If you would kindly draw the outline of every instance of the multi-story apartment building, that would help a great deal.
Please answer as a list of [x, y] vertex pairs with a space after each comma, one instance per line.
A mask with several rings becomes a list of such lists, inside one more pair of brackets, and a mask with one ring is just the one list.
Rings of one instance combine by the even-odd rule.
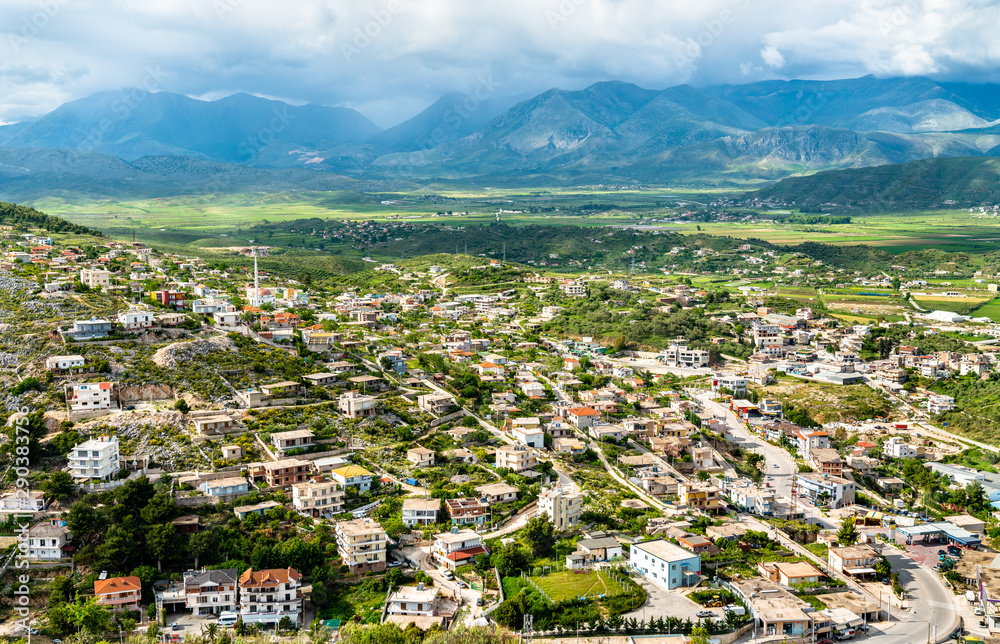
[[80, 271], [80, 282], [92, 289], [103, 288], [110, 286], [110, 272], [103, 269], [93, 269], [85, 268]]
[[69, 404], [71, 412], [110, 410], [112, 406], [111, 396], [113, 385], [109, 382], [92, 383], [73, 385], [70, 390]]
[[303, 600], [301, 585], [301, 575], [294, 569], [272, 569], [255, 571], [251, 567], [241, 575], [238, 581], [240, 614], [246, 622], [278, 625], [283, 617], [288, 617], [296, 628], [302, 626]]
[[451, 532], [441, 533], [434, 535], [431, 551], [442, 565], [452, 569], [467, 563], [477, 555], [490, 552], [482, 545], [480, 536], [472, 530], [466, 529], [452, 528]]
[[120, 468], [119, 442], [117, 436], [101, 436], [77, 445], [71, 450], [68, 456], [68, 466], [73, 479], [110, 479]]
[[364, 518], [336, 523], [336, 539], [338, 551], [345, 565], [349, 566], [352, 573], [375, 572], [380, 572], [386, 569], [387, 543], [387, 536], [385, 531], [374, 519]]
[[185, 573], [184, 583], [185, 603], [186, 607], [194, 616], [215, 614], [236, 611], [238, 607], [237, 596], [238, 571], [235, 569], [204, 570], [193, 574]]
[[567, 530], [578, 523], [582, 510], [582, 497], [580, 493], [556, 485], [541, 491], [538, 501], [538, 506], [540, 511], [548, 515], [557, 531]]
[[365, 492], [370, 490], [372, 479], [372, 473], [361, 467], [356, 465], [348, 465], [331, 471], [331, 477], [345, 489], [351, 487], [357, 487], [358, 492]]
[[300, 512], [307, 513], [314, 517], [329, 517], [342, 512], [345, 494], [336, 481], [314, 481], [292, 485], [292, 496], [293, 506]]
[[377, 397], [364, 395], [356, 391], [351, 391], [343, 394], [338, 401], [338, 409], [345, 415], [350, 418], [361, 418], [374, 415], [377, 403]]
[[495, 466], [498, 468], [507, 468], [514, 472], [520, 472], [531, 468], [537, 466], [537, 459], [535, 450], [529, 447], [522, 445], [504, 445], [496, 449]]
[[680, 504], [692, 508], [696, 508], [706, 512], [718, 512], [725, 510], [725, 505], [722, 499], [720, 489], [715, 486], [696, 483], [678, 484], [678, 499]]
[[451, 521], [455, 524], [470, 524], [482, 525], [487, 519], [487, 513], [490, 507], [477, 498], [473, 497], [467, 498], [449, 499], [445, 501], [446, 510]]
[[856, 495], [856, 486], [853, 481], [837, 476], [810, 472], [797, 474], [797, 482], [799, 489], [811, 499], [814, 503], [826, 501], [834, 508], [838, 508], [848, 504], [854, 503]]
[[182, 309], [186, 307], [187, 303], [186, 296], [183, 292], [179, 292], [170, 290], [162, 290], [152, 293], [152, 298], [161, 305], [172, 307], [176, 309]]
[[294, 484], [304, 482], [309, 474], [310, 466], [308, 462], [292, 458], [265, 463], [264, 468], [265, 480], [270, 487], [283, 488], [287, 488]]

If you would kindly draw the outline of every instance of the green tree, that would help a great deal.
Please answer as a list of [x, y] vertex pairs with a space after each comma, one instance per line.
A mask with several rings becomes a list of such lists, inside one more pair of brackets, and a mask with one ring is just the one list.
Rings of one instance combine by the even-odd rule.
[[83, 501], [78, 501], [71, 506], [66, 518], [67, 527], [73, 535], [85, 542], [89, 541], [90, 536], [101, 532], [104, 527], [103, 517], [96, 508]]
[[110, 611], [105, 607], [98, 604], [95, 597], [91, 597], [88, 601], [79, 603], [73, 607], [73, 620], [74, 624], [87, 633], [94, 636], [99, 636], [110, 629], [112, 618]]
[[147, 543], [150, 554], [157, 559], [157, 570], [162, 572], [162, 563], [164, 559], [171, 559], [176, 555], [179, 549], [178, 536], [175, 525], [169, 523], [157, 525], [150, 529], [147, 538]]
[[498, 571], [502, 577], [513, 576], [528, 566], [529, 560], [528, 555], [520, 546], [515, 543], [510, 543], [501, 546], [494, 552], [491, 558], [493, 565]]
[[155, 494], [146, 506], [141, 510], [140, 515], [143, 521], [148, 524], [159, 524], [171, 520], [176, 514], [177, 506], [172, 496], [168, 494], [160, 492]]
[[547, 514], [544, 514], [530, 519], [522, 530], [521, 534], [531, 550], [533, 555], [537, 558], [549, 556], [554, 550], [554, 527]]
[[67, 472], [63, 471], [56, 471], [51, 474], [41, 487], [47, 496], [54, 500], [61, 501], [71, 498], [76, 495], [76, 486], [71, 475]]
[[845, 517], [842, 521], [837, 534], [838, 542], [840, 546], [853, 546], [858, 542], [860, 535], [855, 524], [853, 517]]

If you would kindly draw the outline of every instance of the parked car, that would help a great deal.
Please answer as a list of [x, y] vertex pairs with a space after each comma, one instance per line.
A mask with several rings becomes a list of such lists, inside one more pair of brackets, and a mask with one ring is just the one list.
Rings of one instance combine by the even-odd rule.
[[178, 622], [173, 622], [171, 625], [171, 630], [175, 631], [180, 629], [180, 626]]
[[696, 615], [698, 618], [703, 619], [714, 618], [715, 614], [711, 611], [702, 610], [697, 612]]
[[460, 588], [467, 588], [468, 586], [464, 581], [460, 580], [458, 580], [457, 582], [456, 580], [456, 585]]
[[477, 598], [476, 605], [479, 606], [483, 606], [484, 604], [483, 598], [481, 596]]
[[403, 565], [403, 563], [399, 561], [393, 561], [388, 564], [389, 568], [394, 568], [399, 567]]

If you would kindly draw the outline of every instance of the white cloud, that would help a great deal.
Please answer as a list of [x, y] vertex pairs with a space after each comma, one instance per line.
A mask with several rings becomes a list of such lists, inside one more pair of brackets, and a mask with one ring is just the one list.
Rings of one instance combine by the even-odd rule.
[[820, 78], [930, 74], [972, 80], [996, 79], [1000, 50], [992, 32], [1000, 19], [1000, 4], [989, 0], [833, 0], [811, 3], [788, 0], [488, 0], [52, 0], [4, 0], [0, 10], [0, 122], [30, 118], [93, 92], [141, 83], [149, 68], [163, 70], [159, 88], [195, 96], [216, 97], [239, 91], [323, 104], [355, 106], [383, 126], [402, 120], [448, 91], [464, 91], [483, 73], [492, 73], [501, 94], [515, 95], [555, 87], [576, 89], [600, 80], [619, 79], [658, 89], [680, 83], [705, 84], [791, 77]]
[[774, 69], [779, 69], [785, 65], [785, 60], [780, 51], [775, 46], [766, 46], [761, 52], [761, 58], [765, 64]]

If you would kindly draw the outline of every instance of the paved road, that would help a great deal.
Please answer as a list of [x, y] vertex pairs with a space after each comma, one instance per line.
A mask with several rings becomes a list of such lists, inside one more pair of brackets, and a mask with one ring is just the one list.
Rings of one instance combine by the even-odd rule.
[[[872, 625], [869, 640], [880, 644], [901, 644], [944, 640], [956, 625], [957, 612], [951, 594], [936, 574], [893, 548], [887, 548], [885, 552], [893, 570], [900, 572], [900, 581], [907, 592], [902, 615], [896, 611], [891, 622]], [[708, 395], [699, 396], [707, 408], [724, 418], [735, 441], [747, 448], [764, 455], [768, 474], [772, 476], [772, 484], [781, 496], [788, 498], [791, 477], [797, 472], [797, 467], [787, 452], [749, 433], [731, 411], [709, 399]], [[810, 521], [835, 530], [838, 526], [834, 521], [821, 515], [811, 504], [800, 503]]]
[[433, 565], [429, 556], [429, 546], [420, 547], [414, 546], [400, 548], [401, 553], [409, 559], [417, 563], [419, 568], [433, 578], [435, 586], [441, 589], [444, 595], [461, 599], [461, 606], [466, 606], [470, 609], [465, 614], [465, 622], [469, 624], [481, 614], [483, 608], [476, 605], [478, 599], [482, 596], [481, 592], [466, 588], [460, 588], [455, 581], [449, 581], [445, 579], [440, 569]]
[[[791, 498], [790, 490], [792, 479], [798, 472], [797, 465], [784, 449], [774, 446], [763, 439], [751, 434], [733, 412], [723, 405], [712, 401], [710, 392], [696, 396], [706, 409], [712, 412], [717, 416], [725, 419], [728, 431], [734, 438], [734, 442], [751, 451], [761, 454], [765, 457], [765, 476], [764, 483], [770, 483], [776, 496], [787, 500]], [[798, 499], [799, 505], [806, 510], [808, 519], [827, 528], [835, 527], [834, 523], [822, 515], [809, 504], [803, 503], [803, 499]]]

